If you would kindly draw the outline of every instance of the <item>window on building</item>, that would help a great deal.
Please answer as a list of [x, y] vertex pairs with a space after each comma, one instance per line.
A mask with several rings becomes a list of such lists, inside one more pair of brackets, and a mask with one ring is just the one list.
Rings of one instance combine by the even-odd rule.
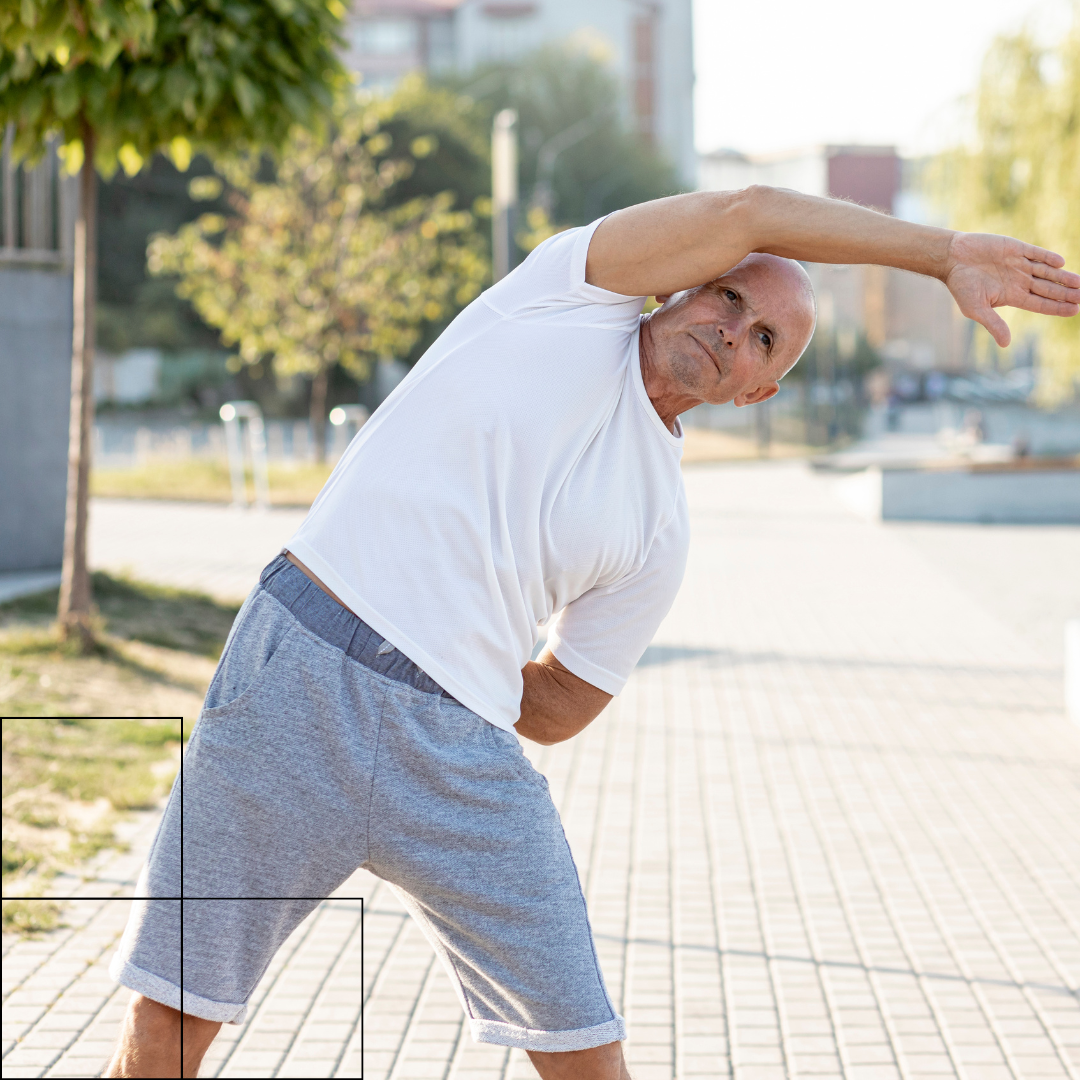
[[419, 28], [416, 21], [404, 19], [374, 19], [361, 21], [354, 24], [351, 31], [352, 45], [357, 52], [366, 55], [398, 55], [415, 51], [419, 41]]
[[486, 33], [482, 53], [484, 59], [500, 61], [513, 59], [535, 47], [538, 5], [534, 3], [514, 2], [488, 2], [481, 7], [484, 17]]
[[454, 41], [452, 20], [447, 17], [429, 19], [427, 24], [428, 44], [427, 66], [430, 71], [439, 72], [452, 68], [454, 64]]
[[634, 88], [633, 101], [635, 117], [635, 125], [639, 135], [649, 142], [653, 141], [656, 132], [655, 117], [656, 77], [656, 17], [651, 11], [647, 14], [635, 17], [633, 21], [634, 67]]
[[36, 261], [59, 262], [61, 257], [61, 179], [55, 144], [51, 142], [41, 160], [33, 169], [15, 163], [12, 154], [13, 129], [10, 125], [5, 132], [0, 153], [0, 255], [7, 260], [32, 259]]

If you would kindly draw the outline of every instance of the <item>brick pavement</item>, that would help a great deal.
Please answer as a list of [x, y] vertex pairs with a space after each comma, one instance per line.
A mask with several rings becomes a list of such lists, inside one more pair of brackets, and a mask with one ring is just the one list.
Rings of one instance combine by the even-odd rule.
[[[627, 1053], [635, 1080], [696, 1076], [751, 1080], [942, 1080], [1080, 1080], [1080, 737], [1062, 714], [1060, 664], [979, 595], [978, 580], [959, 583], [901, 529], [859, 522], [830, 497], [828, 482], [792, 464], [688, 470], [694, 541], [683, 592], [624, 693], [586, 733], [564, 746], [529, 750], [549, 781], [580, 870], [609, 987], [629, 1022]], [[363, 971], [359, 959], [359, 904], [331, 899], [287, 941], [258, 990], [248, 1024], [228, 1028], [209, 1055], [203, 1076], [360, 1076], [358, 1006], [365, 1001], [364, 1076], [371, 1080], [439, 1077], [472, 1080], [535, 1076], [523, 1054], [471, 1043], [449, 984], [425, 941], [385, 887], [360, 873], [340, 893], [365, 898]], [[128, 902], [80, 900], [64, 929], [39, 942], [5, 944], [4, 1076], [87, 1076], [103, 1062], [126, 995], [111, 989], [103, 970]], [[1031, 558], [1038, 530], [1017, 533], [1016, 564], [1042, 583], [1057, 574], [1067, 589], [1069, 566]], [[134, 850], [112, 877], [133, 873]]]
[[225, 600], [241, 602], [258, 579], [259, 572], [279, 551], [304, 518], [306, 511], [295, 509], [245, 510], [217, 504], [98, 498], [92, 500], [89, 521], [89, 557], [93, 568], [128, 573], [145, 580], [203, 591]]

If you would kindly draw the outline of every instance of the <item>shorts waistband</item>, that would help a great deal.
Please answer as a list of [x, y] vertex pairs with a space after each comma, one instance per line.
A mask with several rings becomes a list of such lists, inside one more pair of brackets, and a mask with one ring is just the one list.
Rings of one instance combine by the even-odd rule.
[[425, 693], [453, 698], [418, 666], [358, 617], [335, 601], [283, 555], [278, 555], [260, 574], [260, 586], [286, 607], [299, 622], [321, 639], [372, 671]]

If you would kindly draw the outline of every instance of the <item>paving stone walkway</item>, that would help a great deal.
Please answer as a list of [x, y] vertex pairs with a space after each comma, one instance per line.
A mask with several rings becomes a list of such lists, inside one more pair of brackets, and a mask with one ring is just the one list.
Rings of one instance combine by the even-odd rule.
[[203, 591], [225, 600], [242, 601], [258, 579], [259, 572], [274, 557], [303, 520], [307, 511], [296, 509], [245, 510], [218, 504], [99, 498], [91, 501], [88, 552], [93, 569], [128, 572], [139, 578], [163, 584]]
[[[899, 529], [859, 521], [832, 498], [827, 481], [793, 465], [689, 469], [694, 539], [683, 592], [624, 693], [585, 734], [559, 747], [529, 749], [550, 784], [578, 864], [608, 985], [630, 1025], [627, 1053], [635, 1080], [702, 1076], [735, 1080], [1080, 1080], [1080, 730], [1063, 718], [1061, 662], [979, 595], [997, 596], [993, 574], [958, 582]], [[226, 1028], [208, 1058], [202, 1076], [492, 1079], [536, 1076], [523, 1053], [472, 1044], [453, 993], [431, 950], [388, 890], [359, 873], [291, 936], [261, 983], [246, 1025]], [[105, 1060], [127, 995], [109, 983], [105, 969], [129, 906], [123, 897], [149, 839], [150, 818], [133, 826], [132, 851], [95, 870], [113, 898], [76, 900], [65, 928], [34, 942], [4, 942], [4, 1076], [96, 1076]], [[1074, 556], [1056, 566], [1032, 557], [1045, 534], [1020, 531], [994, 572], [1059, 578], [1062, 590], [1076, 589]], [[972, 529], [973, 558], [980, 558], [980, 531]]]

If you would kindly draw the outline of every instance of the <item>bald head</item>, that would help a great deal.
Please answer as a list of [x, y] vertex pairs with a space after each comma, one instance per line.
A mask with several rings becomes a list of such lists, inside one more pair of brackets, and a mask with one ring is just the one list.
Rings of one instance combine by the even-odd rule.
[[755, 294], [768, 293], [773, 319], [782, 322], [787, 345], [795, 345], [801, 340], [797, 348], [784, 350], [782, 377], [797, 361], [809, 343], [815, 329], [817, 316], [817, 303], [811, 280], [804, 267], [797, 261], [766, 253], [752, 253], [725, 274], [700, 288], [720, 294], [726, 284], [739, 283], [750, 286]]
[[701, 402], [747, 405], [763, 402], [778, 392], [778, 382], [796, 362], [813, 335], [816, 307], [812, 286], [804, 269], [797, 262], [768, 254], [750, 254], [728, 272], [702, 286], [663, 299], [663, 307], [652, 314], [642, 333], [642, 364], [650, 399], [670, 428], [673, 417]]
[[784, 282], [786, 287], [798, 292], [805, 300], [816, 315], [816, 298], [810, 277], [804, 267], [795, 260], [766, 253], [751, 253], [732, 270], [747, 266], [757, 266], [765, 273], [770, 274], [777, 283]]

